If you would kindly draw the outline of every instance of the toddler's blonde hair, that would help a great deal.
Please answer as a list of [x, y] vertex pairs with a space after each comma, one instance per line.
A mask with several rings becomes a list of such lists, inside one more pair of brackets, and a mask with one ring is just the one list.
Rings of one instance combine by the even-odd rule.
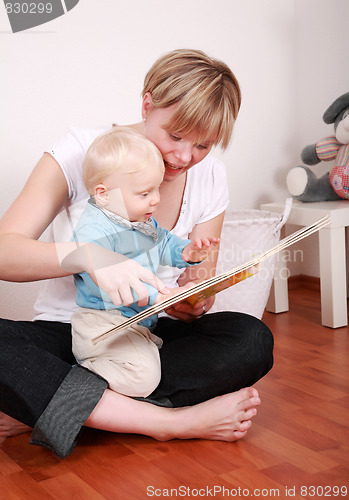
[[[164, 165], [161, 153], [153, 143], [142, 135], [130, 128], [126, 127], [113, 127], [112, 129], [96, 138], [90, 146], [85, 156], [83, 163], [83, 181], [88, 192], [92, 197], [95, 186], [103, 182], [106, 177], [114, 172], [121, 167], [126, 168], [128, 173], [136, 172], [151, 166], [156, 166], [164, 174]], [[128, 169], [128, 160], [133, 154], [139, 159], [136, 168]]]

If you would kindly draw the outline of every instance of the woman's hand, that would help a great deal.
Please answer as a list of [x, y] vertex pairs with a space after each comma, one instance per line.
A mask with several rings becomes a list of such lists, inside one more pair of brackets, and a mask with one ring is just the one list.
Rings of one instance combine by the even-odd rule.
[[[177, 303], [172, 306], [165, 309], [165, 312], [169, 315], [178, 319], [186, 322], [190, 322], [194, 321], [200, 317], [207, 312], [212, 306], [214, 302], [214, 297], [210, 297], [192, 305], [188, 302], [181, 302]], [[166, 295], [159, 293], [157, 297], [155, 302], [156, 304], [173, 296], [177, 295], [183, 291], [197, 284], [193, 282], [189, 282], [184, 285], [170, 290], [170, 292]]]
[[214, 301], [214, 297], [210, 297], [192, 305], [187, 302], [182, 302], [175, 305], [165, 310], [167, 314], [180, 320], [186, 322], [192, 322], [196, 320], [202, 316], [212, 308]]
[[[209, 255], [203, 263], [193, 266], [188, 266], [178, 279], [178, 284], [183, 287], [190, 286], [201, 282], [214, 276], [218, 256], [219, 240], [223, 223], [224, 213], [223, 213], [206, 222], [196, 225], [189, 237], [193, 243], [198, 240], [204, 241], [207, 234], [213, 235], [213, 244], [209, 246]], [[179, 303], [165, 310], [167, 314], [185, 322], [190, 322], [194, 321], [210, 310], [214, 303], [215, 297], [213, 296], [192, 305], [186, 302]]]

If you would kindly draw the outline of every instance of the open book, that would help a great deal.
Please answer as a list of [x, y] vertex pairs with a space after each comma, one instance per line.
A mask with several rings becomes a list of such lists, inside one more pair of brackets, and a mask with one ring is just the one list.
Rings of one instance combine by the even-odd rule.
[[227, 272], [222, 273], [184, 290], [164, 300], [125, 320], [122, 324], [107, 331], [91, 340], [94, 345], [113, 335], [119, 330], [139, 322], [162, 311], [179, 302], [186, 301], [193, 305], [197, 302], [216, 294], [251, 276], [256, 273], [250, 272], [251, 268], [257, 265], [266, 259], [306, 237], [318, 231], [331, 222], [329, 216], [325, 216], [312, 224], [304, 227], [281, 240], [278, 244], [266, 251], [258, 257], [254, 258], [243, 264], [234, 268]]

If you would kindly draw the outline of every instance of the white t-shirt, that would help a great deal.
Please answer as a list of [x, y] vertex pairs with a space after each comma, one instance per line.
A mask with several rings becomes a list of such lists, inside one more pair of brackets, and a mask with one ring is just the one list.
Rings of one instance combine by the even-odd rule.
[[[46, 238], [51, 241], [70, 241], [73, 235], [73, 231], [89, 196], [83, 183], [82, 176], [82, 162], [88, 148], [95, 138], [110, 129], [111, 126], [93, 129], [68, 128], [64, 136], [57, 141], [48, 151], [60, 166], [67, 181], [69, 192], [68, 199], [63, 210], [55, 219], [48, 229]], [[225, 167], [222, 163], [209, 154], [204, 160], [193, 167], [188, 171], [185, 189], [179, 218], [171, 233], [186, 239], [196, 224], [205, 222], [217, 216], [225, 210], [229, 202], [229, 198]], [[77, 308], [75, 300], [76, 292], [72, 276], [44, 281], [34, 307], [35, 315], [35, 320], [39, 320], [69, 322], [72, 312]], [[157, 273], [160, 279], [169, 287], [175, 287], [178, 277], [184, 270], [167, 267], [161, 267]]]

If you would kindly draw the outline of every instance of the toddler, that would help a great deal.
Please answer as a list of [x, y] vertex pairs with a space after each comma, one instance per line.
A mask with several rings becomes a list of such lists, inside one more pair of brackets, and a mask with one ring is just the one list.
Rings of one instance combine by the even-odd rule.
[[[159, 265], [183, 268], [200, 262], [208, 256], [212, 247], [218, 244], [218, 238], [197, 239], [193, 242], [179, 238], [159, 226], [152, 216], [159, 202], [159, 187], [163, 179], [164, 167], [162, 156], [152, 142], [128, 127], [114, 127], [110, 131], [97, 138], [88, 150], [83, 163], [83, 178], [90, 198], [74, 232], [74, 240], [80, 245], [96, 244], [135, 261], [155, 273]], [[145, 397], [151, 394], [159, 383], [161, 374], [159, 350], [162, 340], [151, 333], [157, 321], [157, 315], [119, 331], [114, 335], [93, 346], [91, 339], [117, 326], [146, 307], [160, 301], [165, 296], [149, 284], [144, 283], [148, 290], [149, 302], [145, 307], [143, 299], [134, 293], [133, 303], [128, 305], [118, 305], [121, 301], [111, 297], [96, 284], [88, 273], [74, 274], [79, 309], [71, 315], [73, 352], [77, 362], [106, 379], [111, 389], [122, 394], [134, 397]]]

